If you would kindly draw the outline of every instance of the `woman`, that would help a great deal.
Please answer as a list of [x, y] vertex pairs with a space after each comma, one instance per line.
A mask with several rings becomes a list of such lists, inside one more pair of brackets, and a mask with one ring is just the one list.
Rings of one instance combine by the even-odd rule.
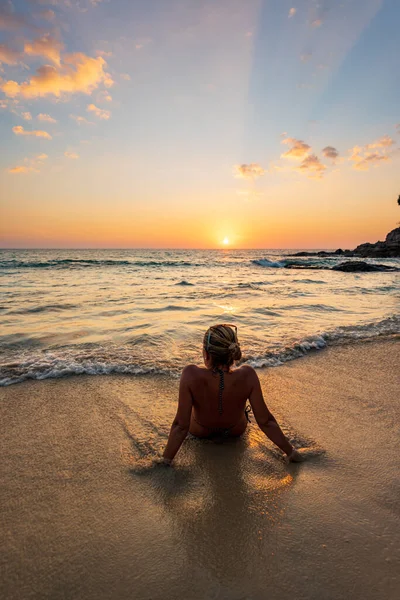
[[246, 401], [249, 399], [257, 424], [270, 440], [280, 448], [288, 457], [289, 461], [298, 462], [304, 459], [299, 452], [295, 450], [283, 433], [275, 419], [266, 406], [257, 373], [249, 364], [232, 370], [233, 363], [241, 358], [241, 351], [237, 336], [237, 326], [227, 324], [220, 324], [211, 327], [206, 331], [203, 342], [203, 356], [205, 367], [190, 365], [183, 369], [180, 382], [178, 408], [170, 432], [161, 463], [167, 464], [171, 463], [189, 432], [197, 437], [228, 436], [241, 436], [247, 427]]

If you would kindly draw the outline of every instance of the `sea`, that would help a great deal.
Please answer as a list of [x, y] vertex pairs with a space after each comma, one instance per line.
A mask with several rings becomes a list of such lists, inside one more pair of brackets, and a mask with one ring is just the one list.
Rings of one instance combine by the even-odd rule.
[[[331, 270], [333, 266], [348, 259], [341, 257], [292, 257], [296, 250], [126, 250], [0, 250], [0, 385], [4, 386], [30, 379], [55, 378], [81, 374], [96, 375], [114, 373], [136, 375], [162, 373], [177, 377], [185, 364], [202, 362], [202, 339], [207, 327], [217, 323], [236, 324], [243, 355], [242, 361], [259, 368], [273, 367], [334, 345], [345, 345], [398, 336], [400, 332], [399, 291], [400, 272], [347, 273]], [[400, 259], [366, 259], [366, 261], [400, 267]]]

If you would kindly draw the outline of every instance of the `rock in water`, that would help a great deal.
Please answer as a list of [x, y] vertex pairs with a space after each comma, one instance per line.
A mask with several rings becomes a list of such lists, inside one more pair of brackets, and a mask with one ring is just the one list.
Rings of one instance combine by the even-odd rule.
[[388, 265], [374, 264], [367, 263], [363, 261], [347, 261], [331, 268], [333, 270], [347, 272], [360, 272], [383, 271], [395, 271], [399, 270], [395, 267], [389, 266]]

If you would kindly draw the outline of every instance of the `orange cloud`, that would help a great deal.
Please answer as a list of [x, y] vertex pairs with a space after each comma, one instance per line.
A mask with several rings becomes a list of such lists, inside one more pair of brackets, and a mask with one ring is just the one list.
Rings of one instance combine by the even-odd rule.
[[0, 44], [0, 63], [3, 63], [9, 65], [16, 65], [20, 61], [21, 55], [20, 53], [10, 48], [6, 45], [4, 44]]
[[243, 164], [234, 166], [234, 173], [235, 177], [239, 178], [252, 179], [263, 176], [265, 174], [265, 170], [257, 163], [252, 163], [250, 164]]
[[295, 168], [298, 172], [305, 174], [310, 178], [314, 179], [318, 179], [322, 178], [325, 171], [327, 167], [323, 164], [315, 154], [310, 154], [304, 158], [299, 167]]
[[13, 98], [19, 96], [27, 98], [34, 98], [52, 95], [59, 97], [64, 93], [82, 93], [89, 94], [95, 89], [108, 77], [104, 70], [105, 62], [103, 58], [91, 58], [82, 53], [75, 53], [64, 56], [64, 64], [59, 68], [49, 65], [45, 65], [37, 69], [37, 75], [32, 76], [29, 80], [21, 84], [14, 81], [9, 81], [0, 83], [0, 87], [7, 96]]
[[322, 24], [322, 20], [320, 19], [314, 19], [316, 20], [312, 21], [311, 26], [314, 27], [320, 27]]
[[83, 124], [90, 125], [94, 125], [94, 123], [89, 121], [84, 117], [76, 115], [70, 114], [70, 118], [76, 121], [79, 125]]
[[364, 157], [360, 157], [360, 159], [356, 161], [352, 168], [359, 170], [368, 171], [370, 166], [376, 166], [382, 162], [385, 162], [390, 160], [389, 156], [377, 153], [367, 153]]
[[38, 172], [37, 170], [32, 167], [24, 165], [19, 165], [8, 169], [9, 174], [10, 173], [13, 174], [19, 174], [31, 172]]
[[294, 8], [290, 8], [288, 16], [288, 18], [290, 18], [294, 17], [297, 11], [297, 9], [293, 7]]
[[28, 121], [32, 120], [32, 116], [30, 112], [22, 112], [21, 115], [23, 119]]
[[387, 148], [397, 143], [390, 137], [391, 136], [385, 135], [381, 137], [381, 138], [374, 142], [366, 145], [367, 150], [368, 149], [381, 148]]
[[17, 135], [26, 136], [30, 136], [39, 137], [50, 140], [53, 139], [51, 135], [45, 131], [37, 130], [27, 131], [21, 126], [13, 126], [12, 131]]
[[79, 158], [79, 154], [72, 152], [67, 151], [63, 154], [68, 158], [73, 159], [77, 159]]
[[307, 156], [311, 150], [311, 147], [303, 141], [293, 138], [286, 138], [280, 143], [293, 146], [289, 150], [281, 155], [281, 158], [286, 158], [300, 160]]
[[93, 112], [97, 117], [104, 120], [108, 120], [111, 116], [111, 112], [97, 107], [93, 104], [89, 104], [87, 107], [87, 111], [89, 112]]
[[31, 42], [25, 42], [24, 49], [25, 54], [32, 56], [41, 56], [50, 60], [54, 63], [59, 66], [60, 64], [60, 53], [64, 46], [61, 42], [50, 36], [50, 34], [47, 34]]
[[[354, 146], [350, 151], [350, 155], [349, 160], [353, 162], [353, 168], [357, 170], [367, 171], [371, 166], [378, 166], [390, 160], [392, 155], [395, 151], [389, 149], [397, 143], [390, 136], [385, 135], [377, 140], [362, 147], [360, 146]], [[371, 150], [375, 150], [372, 153]]]
[[40, 171], [35, 167], [41, 166], [48, 157], [49, 156], [44, 153], [37, 155], [33, 158], [24, 158], [25, 165], [18, 165], [9, 169], [8, 168], [8, 172], [12, 174], [20, 174], [24, 173], [33, 172], [37, 173]]
[[100, 101], [112, 102], [113, 98], [112, 97], [107, 90], [102, 90], [102, 91], [98, 93], [97, 97], [98, 101], [102, 102]]
[[57, 121], [49, 115], [47, 114], [40, 113], [37, 117], [38, 120], [43, 122], [56, 123]]
[[121, 76], [121, 78], [127, 81], [130, 81], [131, 80], [131, 76], [130, 75], [126, 73], [122, 73]]

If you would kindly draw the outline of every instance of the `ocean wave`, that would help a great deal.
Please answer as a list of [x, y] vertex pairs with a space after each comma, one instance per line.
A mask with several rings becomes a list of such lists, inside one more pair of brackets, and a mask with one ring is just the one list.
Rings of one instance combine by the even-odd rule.
[[280, 261], [273, 261], [269, 259], [263, 258], [265, 259], [255, 259], [251, 261], [254, 265], [270, 268], [282, 268], [286, 266], [287, 262], [286, 260]]
[[[132, 358], [132, 350], [130, 346], [114, 346], [107, 348], [93, 344], [84, 347], [74, 346], [60, 348], [56, 350], [43, 350], [34, 348], [20, 352], [13, 360], [5, 361], [0, 366], [0, 386], [6, 386], [32, 379], [39, 380], [77, 375], [105, 375], [109, 374], [144, 375], [166, 375], [177, 377], [187, 360], [184, 348], [179, 359], [174, 362], [158, 359], [158, 364], [152, 363], [148, 351], [148, 339], [143, 337], [142, 341], [146, 341], [146, 352], [137, 355], [146, 357], [147, 363]], [[394, 315], [383, 320], [361, 325], [347, 326], [305, 337], [290, 344], [275, 344], [273, 349], [268, 348], [261, 354], [244, 356], [242, 362], [249, 364], [256, 368], [275, 367], [330, 346], [344, 345], [383, 339], [389, 339], [400, 336], [400, 315]], [[139, 339], [134, 342], [140, 347]], [[152, 343], [156, 344], [155, 338]]]
[[8, 314], [31, 314], [45, 312], [58, 312], [63, 310], [67, 310], [75, 308], [78, 308], [77, 305], [71, 304], [65, 303], [67, 304], [57, 304], [41, 305], [32, 307], [17, 309], [18, 310], [9, 311]]
[[195, 311], [197, 307], [191, 307], [176, 305], [165, 305], [167, 306], [157, 307], [151, 307], [143, 308], [142, 311], [152, 313], [168, 311]]
[[109, 259], [105, 260], [89, 259], [59, 259], [39, 261], [22, 261], [13, 259], [0, 261], [0, 270], [15, 269], [58, 269], [81, 268], [116, 266], [151, 267], [189, 267], [204, 266], [205, 263], [197, 263], [189, 261], [171, 261], [135, 260], [131, 261], [127, 260], [117, 260]]
[[306, 337], [288, 346], [272, 351], [268, 351], [262, 355], [245, 357], [245, 362], [256, 368], [273, 367], [281, 365], [286, 362], [300, 358], [312, 352], [318, 351], [330, 346], [345, 345], [376, 340], [381, 339], [397, 337], [400, 335], [400, 315], [394, 315], [381, 321], [359, 325], [338, 327], [334, 330]]

